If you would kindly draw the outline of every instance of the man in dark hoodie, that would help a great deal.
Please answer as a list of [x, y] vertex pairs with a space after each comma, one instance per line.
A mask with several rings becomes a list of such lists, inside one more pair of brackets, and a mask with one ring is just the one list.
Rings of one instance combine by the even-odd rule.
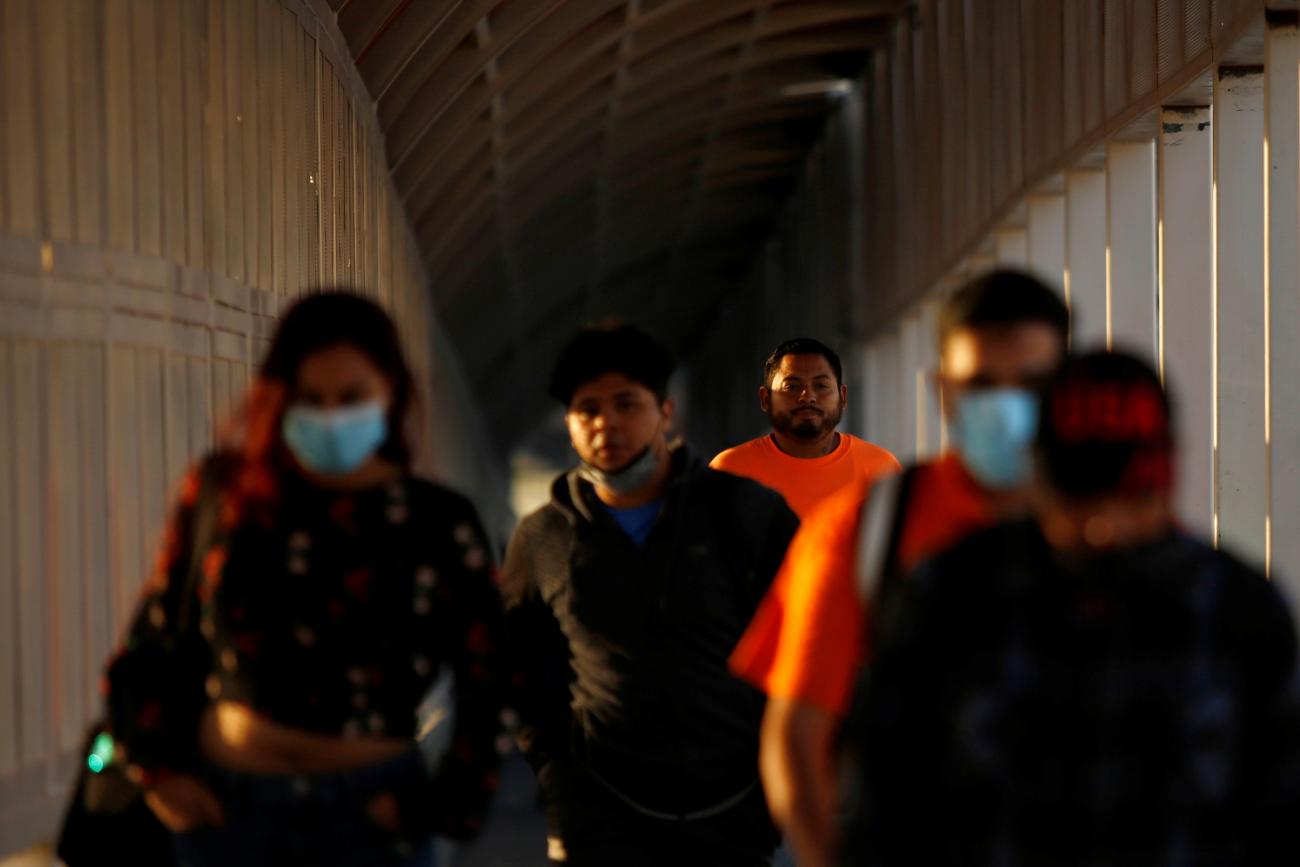
[[673, 360], [650, 336], [623, 325], [583, 330], [562, 352], [551, 383], [550, 394], [561, 402], [579, 466], [554, 482], [550, 503], [523, 519], [508, 548], [503, 579], [519, 719], [518, 741], [536, 771], [548, 817], [548, 856], [553, 864], [630, 866], [667, 864], [768, 865], [777, 837], [766, 808], [756, 765], [762, 694], [728, 674], [726, 661], [776, 572], [798, 521], [779, 495], [749, 480], [709, 469], [686, 447], [668, 445], [674, 405], [665, 395]]

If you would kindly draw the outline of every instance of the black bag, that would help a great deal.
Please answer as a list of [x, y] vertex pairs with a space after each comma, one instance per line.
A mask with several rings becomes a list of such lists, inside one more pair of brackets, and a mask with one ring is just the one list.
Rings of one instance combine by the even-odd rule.
[[[156, 817], [146, 804], [143, 790], [126, 776], [124, 765], [99, 756], [97, 750], [99, 738], [106, 734], [107, 724], [101, 718], [91, 727], [82, 752], [77, 781], [59, 831], [55, 854], [69, 867], [95, 867], [130, 863], [138, 867], [172, 867], [176, 864], [171, 833]], [[186, 639], [189, 626], [189, 608], [195, 596], [204, 552], [210, 545], [215, 527], [219, 503], [211, 463], [203, 468], [191, 539], [191, 555], [180, 603], [182, 613], [178, 620], [178, 639]], [[92, 770], [91, 763], [100, 759], [99, 770]], [[177, 651], [182, 652], [183, 640], [177, 640]]]
[[[59, 858], [70, 867], [93, 867], [103, 865], [130, 863], [139, 867], [172, 867], [176, 864], [171, 834], [158, 820], [145, 803], [142, 790], [127, 778], [121, 765], [109, 765], [96, 774], [83, 761], [75, 789], [60, 829], [56, 851]], [[101, 730], [100, 726], [93, 726], [82, 757], [88, 757]]]

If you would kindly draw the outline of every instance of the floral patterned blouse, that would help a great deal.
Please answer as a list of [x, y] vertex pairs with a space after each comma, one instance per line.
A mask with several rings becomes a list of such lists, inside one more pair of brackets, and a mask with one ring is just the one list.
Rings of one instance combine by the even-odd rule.
[[[111, 731], [126, 750], [132, 773], [144, 780], [197, 767], [197, 719], [208, 701], [236, 700], [280, 724], [346, 738], [415, 736], [420, 702], [444, 665], [454, 674], [452, 743], [436, 773], [396, 793], [405, 831], [463, 836], [476, 832], [497, 781], [501, 677], [498, 655], [501, 616], [492, 560], [474, 506], [452, 491], [409, 476], [382, 486], [351, 492], [324, 491], [297, 477], [287, 480], [272, 515], [261, 520], [240, 520], [227, 493], [217, 494], [218, 506], [200, 506], [201, 491], [219, 491], [221, 484], [202, 484], [206, 473], [222, 479], [228, 459], [217, 457], [189, 474], [154, 573], [122, 648], [109, 665], [106, 682]], [[191, 547], [199, 514], [214, 514], [205, 550], [196, 557]], [[202, 564], [194, 581], [188, 578], [192, 563]], [[181, 600], [192, 586], [198, 599]]]

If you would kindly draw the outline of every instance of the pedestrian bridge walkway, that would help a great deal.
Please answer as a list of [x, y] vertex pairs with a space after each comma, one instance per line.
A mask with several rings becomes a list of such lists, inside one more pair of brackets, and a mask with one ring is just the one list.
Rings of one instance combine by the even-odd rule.
[[821, 337], [849, 360], [851, 428], [906, 457], [942, 450], [947, 430], [928, 374], [937, 364], [933, 327], [939, 300], [966, 277], [1001, 263], [1030, 268], [1059, 287], [1077, 317], [1076, 344], [1124, 344], [1155, 360], [1177, 393], [1185, 435], [1179, 506], [1187, 525], [1264, 564], [1291, 587], [1300, 570], [1300, 13], [1295, 2], [1252, 0], [53, 0], [0, 0], [0, 407], [0, 726], [0, 857], [50, 838], [86, 723], [96, 713], [98, 673], [151, 561], [166, 506], [186, 465], [211, 444], [247, 384], [280, 310], [311, 287], [344, 283], [376, 297], [396, 314], [425, 395], [425, 468], [473, 496], [500, 542], [512, 525], [512, 481], [544, 474], [569, 458], [542, 384], [558, 344], [582, 323], [617, 314], [657, 331], [685, 361], [677, 389], [685, 432], [705, 451], [755, 435], [764, 421], [753, 405], [757, 366], [774, 344], [797, 333]]

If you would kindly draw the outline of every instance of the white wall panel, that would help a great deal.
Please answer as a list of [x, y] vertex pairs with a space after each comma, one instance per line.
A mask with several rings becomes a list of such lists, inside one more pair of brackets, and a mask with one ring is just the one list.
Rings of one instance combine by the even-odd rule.
[[877, 380], [879, 384], [878, 399], [876, 404], [878, 429], [877, 442], [895, 454], [906, 454], [906, 440], [902, 423], [902, 403], [900, 396], [901, 340], [897, 331], [892, 331], [879, 338], [875, 362], [877, 366]]
[[946, 447], [946, 433], [935, 376], [939, 368], [937, 329], [940, 301], [930, 300], [903, 318], [897, 330], [881, 333], [862, 350], [867, 396], [865, 437], [869, 440], [888, 449], [905, 463], [934, 457]]
[[879, 340], [873, 340], [865, 349], [864, 353], [867, 375], [868, 390], [865, 423], [868, 440], [881, 446], [887, 448], [883, 419], [884, 405], [884, 385], [882, 349]]
[[1104, 343], [1108, 328], [1107, 305], [1107, 233], [1106, 210], [1107, 183], [1105, 171], [1087, 170], [1067, 172], [1067, 209], [1066, 292], [1071, 308], [1074, 342], [1077, 347], [1088, 347]]
[[46, 394], [44, 386], [44, 350], [36, 340], [14, 340], [13, 349], [13, 388], [14, 406], [24, 407], [24, 412], [12, 414], [16, 465], [15, 508], [15, 532], [19, 622], [17, 647], [9, 650], [18, 657], [20, 687], [21, 765], [25, 767], [41, 765], [47, 758], [48, 734], [50, 730], [47, 655], [47, 603], [45, 591], [45, 537], [43, 493], [47, 455], [45, 418]]
[[1108, 340], [1110, 345], [1139, 353], [1153, 363], [1156, 356], [1156, 312], [1157, 278], [1156, 247], [1156, 180], [1155, 147], [1152, 141], [1132, 142], [1111, 142], [1107, 147], [1108, 205]]
[[142, 349], [136, 353], [136, 400], [137, 422], [134, 432], [140, 443], [139, 529], [142, 536], [142, 545], [151, 552], [156, 549], [173, 491], [168, 489], [165, 443], [166, 412], [164, 403], [163, 372], [164, 355], [160, 350]]
[[1052, 194], [1036, 194], [1027, 198], [1028, 230], [1028, 265], [1034, 273], [1060, 292], [1064, 292], [1066, 265], [1066, 199], [1064, 195]]
[[53, 732], [58, 749], [71, 749], [76, 743], [86, 715], [82, 705], [83, 685], [86, 679], [84, 637], [76, 622], [83, 609], [77, 586], [81, 568], [81, 514], [78, 503], [82, 459], [78, 423], [76, 345], [59, 342], [47, 346], [49, 426], [52, 452], [59, 457], [50, 463], [46, 532], [51, 538], [48, 567], [44, 586], [47, 596], [47, 619], [53, 631], [51, 646], [51, 688], [55, 690]]
[[181, 354], [172, 354], [165, 359], [163, 383], [165, 418], [165, 489], [171, 491], [176, 490], [195, 453], [191, 450], [188, 358]]
[[[105, 516], [114, 508], [108, 490], [108, 424], [106, 348], [102, 343], [87, 343], [80, 347], [77, 359], [78, 379], [76, 386], [82, 463], [78, 495], [81, 529], [80, 562], [75, 601], [70, 607], [85, 635], [84, 653], [87, 676], [82, 682], [84, 713], [97, 713], [100, 694], [98, 675], [106, 651], [116, 639], [119, 621], [113, 617], [108, 523]], [[78, 746], [84, 725], [83, 717], [74, 720]]]
[[44, 209], [40, 194], [39, 149], [37, 139], [35, 76], [39, 73], [34, 50], [35, 36], [32, 3], [0, 3], [0, 63], [3, 67], [3, 89], [0, 93], [0, 103], [10, 117], [26, 119], [23, 123], [5, 124], [3, 148], [4, 196], [0, 208], [3, 213], [3, 225], [9, 231], [26, 235], [35, 235], [40, 232]]
[[921, 394], [919, 389], [924, 361], [922, 356], [923, 348], [922, 324], [918, 315], [914, 313], [905, 317], [900, 326], [899, 346], [900, 360], [898, 375], [900, 451], [895, 453], [901, 461], [912, 462], [921, 450], [924, 435], [921, 408]]
[[920, 408], [920, 437], [918, 445], [918, 459], [926, 459], [937, 456], [945, 447], [944, 422], [938, 391], [937, 376], [940, 365], [938, 337], [937, 333], [941, 302], [937, 300], [928, 300], [922, 304], [919, 314], [920, 330], [920, 379], [919, 384], [921, 401]]
[[1268, 296], [1268, 430], [1270, 467], [1269, 558], [1271, 573], [1286, 583], [1293, 603], [1300, 604], [1300, 483], [1300, 361], [1300, 340], [1296, 340], [1300, 317], [1300, 166], [1300, 112], [1300, 33], [1294, 23], [1268, 29], [1266, 63], [1268, 167]]
[[1218, 498], [1219, 538], [1224, 545], [1261, 565], [1265, 562], [1268, 495], [1268, 460], [1266, 448], [1265, 381], [1266, 362], [1265, 189], [1265, 127], [1264, 76], [1259, 68], [1221, 69], [1215, 81], [1214, 102], [1217, 264], [1217, 302]]
[[109, 486], [113, 507], [108, 514], [109, 524], [113, 599], [112, 610], [117, 623], [124, 623], [136, 597], [139, 584], [145, 579], [149, 561], [138, 516], [142, 513], [140, 498], [141, 462], [140, 441], [137, 431], [139, 421], [138, 392], [135, 361], [137, 350], [128, 346], [111, 346], [109, 350], [107, 400], [113, 408], [108, 420]]
[[1161, 151], [1161, 262], [1160, 298], [1162, 363], [1166, 383], [1176, 404], [1181, 435], [1178, 471], [1177, 511], [1188, 527], [1208, 539], [1214, 533], [1214, 299], [1213, 136], [1209, 106], [1191, 109], [1166, 110], [1162, 118]]
[[[15, 494], [17, 490], [17, 468], [20, 458], [16, 450], [13, 420], [14, 413], [7, 413], [0, 421], [0, 633], [11, 636], [20, 634], [20, 594], [16, 531], [17, 521]], [[19, 667], [11, 657], [8, 664], [0, 665], [0, 776], [12, 775], [18, 768], [21, 753], [19, 717], [21, 713]], [[12, 340], [0, 336], [0, 406], [14, 407], [14, 366]]]
[[1029, 265], [1029, 236], [1026, 228], [1019, 226], [998, 228], [995, 233], [996, 258], [999, 265], [1023, 268]]

